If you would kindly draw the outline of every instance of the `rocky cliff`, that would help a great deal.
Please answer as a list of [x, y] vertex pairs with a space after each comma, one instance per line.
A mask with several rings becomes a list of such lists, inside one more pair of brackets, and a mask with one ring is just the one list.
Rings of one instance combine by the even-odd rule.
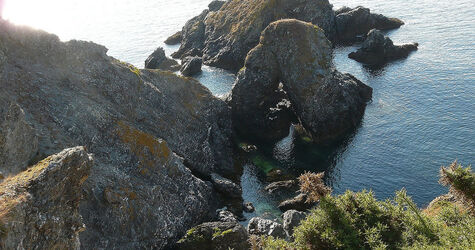
[[60, 42], [57, 36], [0, 21], [0, 116], [0, 155], [11, 155], [0, 163], [0, 171], [15, 174], [23, 170], [26, 166], [68, 147], [83, 145], [95, 156], [95, 165], [83, 187], [84, 197], [79, 208], [87, 229], [79, 235], [81, 244], [84, 248], [162, 248], [177, 241], [187, 229], [212, 217], [216, 204], [215, 192], [210, 182], [205, 181], [213, 173], [228, 177], [234, 174], [230, 141], [232, 132], [230, 110], [226, 103], [216, 98], [197, 81], [159, 70], [141, 70], [106, 55], [107, 49], [97, 44], [79, 41]]
[[[246, 58], [245, 66], [239, 73], [229, 100], [232, 110], [234, 125], [241, 134], [249, 137], [262, 138], [276, 127], [284, 127], [289, 128], [291, 120], [272, 117], [275, 103], [279, 103], [282, 99], [274, 94], [281, 84], [286, 97], [291, 103], [296, 116], [315, 142], [324, 144], [341, 138], [349, 131], [357, 126], [363, 115], [367, 103], [371, 98], [373, 90], [349, 74], [343, 74], [335, 70], [332, 61], [332, 53], [331, 44], [326, 38], [323, 30], [313, 24], [291, 19], [287, 19], [272, 23], [262, 32], [260, 43], [250, 51]], [[282, 136], [273, 139], [280, 139]]]
[[45, 159], [25, 171], [4, 180], [0, 185], [0, 249], [80, 249], [79, 232], [85, 229], [81, 216], [78, 211], [82, 185], [88, 176], [93, 162], [91, 156], [86, 153], [84, 147], [75, 147], [61, 152]]

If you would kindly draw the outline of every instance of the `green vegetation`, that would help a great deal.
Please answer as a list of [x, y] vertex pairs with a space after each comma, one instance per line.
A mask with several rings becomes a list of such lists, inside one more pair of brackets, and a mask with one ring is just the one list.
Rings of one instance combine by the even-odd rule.
[[227, 229], [229, 230], [222, 231], [218, 228], [214, 228], [214, 232], [212, 236], [214, 238], [226, 235], [227, 234], [232, 233], [232, 229]]
[[[469, 167], [465, 169], [455, 163], [450, 166], [441, 170], [441, 183], [451, 186], [451, 192], [455, 192], [456, 202], [452, 202], [445, 199], [438, 199], [422, 212], [407, 195], [405, 190], [398, 191], [394, 198], [383, 201], [377, 201], [372, 192], [364, 191], [356, 193], [348, 191], [344, 194], [335, 197], [328, 194], [320, 199], [319, 206], [312, 210], [310, 214], [294, 231], [294, 240], [290, 242], [270, 237], [262, 237], [258, 240], [251, 241], [254, 249], [475, 249], [475, 217], [467, 200], [473, 200], [473, 187], [475, 176]], [[320, 183], [314, 186], [321, 191], [311, 191], [308, 182], [312, 178], [304, 178], [303, 182], [308, 184], [302, 189], [320, 195], [322, 190]], [[459, 201], [458, 197], [464, 199]]]

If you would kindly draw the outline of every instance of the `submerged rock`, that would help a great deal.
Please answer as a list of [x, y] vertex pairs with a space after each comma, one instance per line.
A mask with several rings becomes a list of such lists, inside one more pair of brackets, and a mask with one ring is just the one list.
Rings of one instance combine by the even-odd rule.
[[284, 229], [289, 237], [292, 236], [295, 227], [299, 226], [301, 221], [305, 219], [307, 215], [303, 212], [295, 210], [288, 210], [282, 215], [283, 219], [283, 225]]
[[88, 155], [83, 147], [67, 149], [47, 158], [25, 171], [6, 179], [0, 185], [0, 249], [80, 249], [79, 232], [85, 229], [78, 209], [82, 194], [82, 184], [88, 177], [93, 161], [91, 155]]
[[300, 194], [295, 197], [291, 199], [281, 202], [278, 207], [280, 210], [284, 212], [290, 210], [305, 211], [309, 209], [315, 205], [315, 203], [311, 202], [307, 202], [307, 195], [305, 194]]
[[366, 38], [360, 49], [355, 52], [350, 53], [348, 57], [362, 63], [372, 65], [381, 65], [394, 60], [405, 58], [409, 55], [410, 52], [417, 50], [418, 44], [416, 43], [400, 45], [394, 45], [391, 39], [385, 36], [378, 30], [373, 29], [368, 33]]
[[346, 43], [350, 43], [356, 41], [359, 36], [364, 36], [372, 29], [386, 30], [399, 28], [405, 23], [399, 19], [395, 18], [389, 18], [384, 16], [380, 14], [371, 13], [369, 9], [361, 6], [352, 9], [347, 7], [343, 7], [335, 12], [335, 20], [338, 39], [338, 42]]
[[202, 59], [199, 57], [185, 57], [187, 58], [183, 59], [181, 69], [180, 68], [181, 73], [185, 76], [192, 76], [197, 74], [201, 72], [202, 63]]
[[160, 48], [157, 49], [146, 59], [145, 64], [145, 68], [148, 69], [159, 69], [163, 70], [176, 71], [180, 69], [180, 66], [177, 61], [166, 57], [164, 49], [160, 47]]
[[243, 211], [247, 213], [252, 213], [256, 210], [255, 209], [254, 205], [250, 202], [247, 202], [243, 204]]
[[183, 38], [182, 31], [179, 31], [169, 37], [163, 42], [168, 45], [173, 45], [180, 44]]
[[258, 235], [273, 236], [274, 238], [278, 238], [285, 239], [286, 235], [283, 227], [282, 224], [280, 224], [271, 220], [265, 219], [258, 217], [253, 217], [249, 222], [247, 230], [249, 235]]
[[295, 114], [316, 143], [327, 143], [339, 139], [355, 128], [363, 116], [366, 104], [371, 99], [372, 89], [349, 74], [343, 74], [335, 70], [332, 61], [331, 43], [326, 39], [323, 30], [314, 25], [296, 20], [288, 19], [275, 22], [270, 25], [262, 32], [260, 44], [250, 51], [246, 59], [245, 67], [239, 73], [228, 101], [232, 108], [233, 123], [240, 134], [252, 138], [270, 139], [265, 135], [272, 134], [272, 127], [266, 119], [272, 111], [272, 101], [268, 101], [281, 83], [293, 107]]
[[248, 236], [246, 231], [243, 226], [236, 222], [210, 222], [208, 223], [204, 223], [189, 230], [184, 237], [177, 242], [176, 249], [181, 249], [186, 250], [190, 249], [215, 250], [226, 250], [230, 249], [241, 250], [245, 250], [249, 249]]
[[[174, 243], [191, 227], [215, 217], [215, 212], [218, 207], [217, 194], [210, 183], [199, 178], [209, 179], [212, 172], [231, 177], [236, 171], [233, 165], [231, 141], [232, 133], [230, 109], [225, 102], [213, 96], [211, 92], [195, 80], [178, 76], [168, 71], [154, 70], [140, 70], [128, 64], [107, 56], [105, 47], [93, 43], [78, 41], [62, 42], [54, 35], [0, 21], [0, 50], [3, 54], [0, 72], [9, 72], [0, 74], [0, 113], [4, 114], [11, 103], [17, 103], [24, 112], [26, 120], [38, 136], [38, 155], [51, 155], [72, 145], [84, 145], [95, 158], [95, 165], [83, 188], [84, 196], [79, 209], [87, 229], [80, 234], [81, 247], [86, 248], [118, 249], [163, 248]], [[18, 147], [27, 148], [29, 142], [18, 141]]]

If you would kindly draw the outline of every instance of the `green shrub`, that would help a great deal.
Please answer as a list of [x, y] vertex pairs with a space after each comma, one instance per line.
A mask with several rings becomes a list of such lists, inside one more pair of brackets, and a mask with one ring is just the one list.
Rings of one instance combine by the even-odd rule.
[[459, 164], [455, 160], [452, 164], [447, 167], [442, 167], [440, 171], [440, 178], [439, 182], [445, 186], [450, 186], [450, 192], [454, 195], [471, 210], [472, 214], [475, 214], [475, 173], [471, 172], [471, 167], [464, 168]]
[[[295, 229], [293, 236], [294, 240], [290, 242], [275, 239], [271, 237], [262, 237], [259, 241], [259, 246], [264, 249], [475, 249], [475, 218], [467, 208], [456, 203], [441, 199], [426, 210], [421, 211], [407, 194], [405, 190], [398, 191], [394, 198], [383, 201], [378, 201], [372, 192], [364, 191], [356, 193], [349, 191], [342, 195], [336, 196], [327, 195], [320, 199], [320, 204], [310, 212], [309, 216]], [[454, 189], [463, 190], [464, 195], [470, 194], [473, 175], [470, 168], [463, 169], [459, 166], [444, 170], [443, 175]]]

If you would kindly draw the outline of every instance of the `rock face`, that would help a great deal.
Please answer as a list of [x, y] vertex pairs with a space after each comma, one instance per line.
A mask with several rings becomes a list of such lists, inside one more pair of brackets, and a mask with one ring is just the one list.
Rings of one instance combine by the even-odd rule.
[[[7, 175], [17, 173], [25, 169], [29, 162], [33, 160], [37, 154], [38, 150], [38, 139], [33, 128], [31, 126], [26, 120], [24, 112], [19, 105], [12, 103], [6, 110], [0, 109], [0, 175], [7, 176]], [[3, 110], [6, 114], [1, 114]]]
[[217, 174], [213, 173], [212, 175], [211, 173], [211, 181], [216, 189], [225, 196], [233, 198], [240, 198], [242, 194], [242, 190], [241, 190], [240, 186], [232, 182], [232, 181]]
[[169, 37], [164, 41], [165, 44], [170, 45], [174, 45], [178, 44], [182, 41], [183, 35], [182, 36], [182, 31], [179, 31]]
[[294, 228], [298, 226], [302, 220], [306, 218], [306, 214], [303, 212], [298, 211], [294, 210], [287, 210], [283, 215], [283, 226], [288, 236], [292, 236], [294, 229]]
[[201, 57], [203, 55], [202, 51], [204, 47], [204, 42], [206, 38], [205, 35], [205, 29], [206, 27], [204, 21], [210, 10], [204, 10], [201, 14], [189, 20], [185, 25], [182, 30], [182, 38], [181, 45], [178, 51], [172, 54], [172, 58], [184, 58], [188, 56], [197, 56]]
[[202, 59], [199, 57], [185, 57], [187, 58], [183, 59], [181, 69], [180, 68], [181, 73], [185, 76], [192, 76], [197, 74], [201, 72], [202, 63]]
[[[218, 206], [212, 184], [195, 176], [208, 177], [214, 172], [224, 176], [233, 175], [232, 149], [230, 143], [232, 134], [230, 109], [225, 102], [214, 97], [210, 91], [194, 80], [180, 77], [167, 71], [153, 70], [141, 70], [106, 55], [107, 48], [92, 43], [77, 41], [63, 43], [53, 35], [0, 21], [0, 113], [5, 114], [12, 103], [19, 106], [25, 114], [24, 118], [38, 138], [38, 155], [51, 155], [71, 146], [84, 145], [95, 158], [95, 165], [90, 176], [84, 185], [84, 198], [80, 205], [80, 211], [87, 229], [80, 234], [81, 246], [85, 248], [162, 248], [177, 241], [189, 228], [213, 217]], [[29, 146], [24, 144], [18, 147], [25, 148]]]
[[241, 250], [245, 250], [249, 249], [247, 232], [238, 222], [210, 222], [208, 223], [204, 223], [189, 230], [183, 238], [177, 242], [176, 248], [185, 250], [192, 249], [215, 250], [226, 250], [230, 249]]
[[[348, 74], [343, 74], [335, 70], [331, 60], [332, 56], [331, 43], [326, 39], [323, 30], [312, 24], [292, 19], [288, 19], [272, 23], [263, 31], [259, 45], [250, 51], [246, 59], [245, 67], [239, 73], [228, 101], [231, 105], [234, 125], [240, 134], [247, 137], [269, 139], [262, 136], [272, 131], [272, 121], [266, 118], [272, 113], [273, 103], [281, 100], [273, 100], [275, 91], [281, 82], [295, 113], [301, 123], [316, 143], [327, 143], [340, 138], [356, 127], [363, 115], [367, 102], [371, 99], [372, 89]], [[286, 126], [290, 128], [290, 120]]]
[[215, 0], [213, 1], [208, 5], [209, 11], [217, 11], [227, 2], [225, 1]]
[[148, 69], [159, 69], [163, 70], [176, 71], [180, 69], [180, 66], [177, 61], [166, 57], [165, 52], [163, 48], [160, 47], [157, 49], [146, 59], [145, 64], [145, 68]]
[[282, 224], [280, 224], [271, 220], [264, 219], [259, 217], [254, 217], [249, 221], [248, 228], [248, 234], [258, 235], [273, 236], [274, 238], [278, 238], [285, 239], [286, 235], [283, 227]]
[[0, 249], [80, 249], [79, 232], [85, 228], [78, 210], [82, 185], [88, 176], [93, 162], [92, 157], [86, 153], [83, 147], [67, 149], [47, 158], [25, 171], [4, 180], [0, 187]]
[[372, 29], [368, 34], [361, 48], [356, 51], [349, 54], [349, 58], [353, 59], [359, 62], [370, 65], [381, 65], [394, 60], [405, 58], [413, 51], [416, 51], [418, 47], [417, 43], [408, 44], [400, 45], [394, 45], [391, 39], [385, 36], [378, 30]]
[[372, 29], [386, 30], [399, 28], [405, 23], [399, 19], [395, 18], [389, 18], [384, 16], [380, 14], [371, 13], [369, 9], [359, 6], [353, 9], [347, 7], [343, 7], [335, 12], [335, 21], [337, 33], [337, 41], [343, 43], [350, 43], [356, 41], [358, 38], [358, 36], [364, 36]]

